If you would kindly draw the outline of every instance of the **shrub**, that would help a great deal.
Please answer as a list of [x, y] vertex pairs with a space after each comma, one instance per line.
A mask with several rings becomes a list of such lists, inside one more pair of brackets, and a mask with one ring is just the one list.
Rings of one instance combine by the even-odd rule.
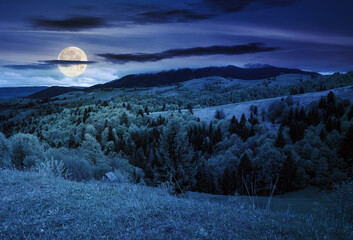
[[7, 168], [11, 166], [11, 160], [10, 156], [12, 149], [11, 145], [10, 145], [8, 140], [6, 138], [4, 134], [0, 133], [0, 168]]
[[62, 149], [51, 149], [47, 150], [45, 154], [47, 158], [51, 158], [52, 157], [60, 161], [64, 164], [65, 172], [65, 177], [71, 180], [80, 181], [93, 179], [93, 169], [92, 164], [91, 164], [85, 159], [84, 155], [79, 152], [76, 150], [71, 150], [64, 148], [60, 148]]
[[36, 164], [35, 170], [41, 173], [46, 176], [61, 177], [65, 177], [65, 169], [64, 165], [62, 161], [54, 160], [54, 158], [50, 158], [52, 159], [47, 159], [43, 162], [40, 162]]
[[11, 146], [12, 148], [12, 152], [11, 156], [12, 164], [18, 169], [28, 169], [35, 166], [36, 162], [43, 159], [43, 148], [36, 136], [29, 134], [20, 134], [13, 135], [10, 139]]
[[80, 148], [80, 150], [85, 156], [87, 160], [94, 164], [99, 164], [99, 162], [104, 162], [104, 155], [101, 149], [101, 146], [93, 136], [89, 134], [85, 134], [85, 139], [82, 144]]

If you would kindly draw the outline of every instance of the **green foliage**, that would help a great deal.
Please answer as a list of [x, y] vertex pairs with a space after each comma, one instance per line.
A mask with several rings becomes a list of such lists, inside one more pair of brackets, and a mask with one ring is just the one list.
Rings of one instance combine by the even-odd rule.
[[46, 159], [45, 161], [37, 163], [37, 164], [35, 167], [35, 171], [37, 171], [42, 174], [46, 176], [59, 177], [65, 177], [65, 167], [63, 162], [56, 160], [53, 158], [49, 159]]
[[63, 148], [58, 149], [48, 149], [45, 153], [46, 159], [54, 159], [63, 163], [64, 167], [64, 173], [63, 177], [71, 180], [80, 181], [89, 180], [93, 178], [93, 172], [94, 166], [86, 160], [84, 155], [76, 150], [71, 150]]
[[5, 134], [0, 133], [0, 168], [7, 168], [11, 167], [12, 163], [11, 162], [11, 158], [10, 156], [12, 152], [12, 147], [9, 142], [4, 135]]
[[85, 156], [88, 161], [94, 165], [98, 164], [98, 163], [103, 161], [104, 155], [102, 151], [101, 152], [101, 147], [100, 145], [94, 137], [90, 134], [85, 134], [85, 137], [83, 142], [80, 148], [81, 151]]
[[342, 141], [340, 148], [340, 154], [346, 161], [348, 165], [348, 172], [351, 177], [353, 177], [353, 125], [351, 125], [345, 135], [345, 136]]
[[284, 192], [288, 192], [294, 190], [296, 187], [297, 172], [297, 168], [296, 164], [293, 159], [291, 153], [289, 153], [281, 168], [280, 169], [279, 175], [278, 184], [279, 191]]
[[171, 119], [165, 127], [161, 136], [160, 143], [160, 147], [158, 150], [158, 167], [157, 171], [162, 179], [172, 181], [176, 183], [177, 187], [183, 189], [192, 187], [195, 185], [195, 181], [194, 177], [196, 173], [196, 169], [195, 164], [193, 160], [193, 151], [191, 147], [188, 142], [186, 132], [181, 130], [183, 127], [177, 119]]
[[43, 153], [43, 148], [37, 137], [29, 134], [23, 134], [19, 133], [10, 138], [11, 148], [12, 146], [12, 152], [11, 156], [12, 164], [18, 169], [28, 169], [34, 166], [38, 162], [43, 161], [42, 151]]
[[[12, 151], [12, 140], [3, 140], [4, 144], [10, 142], [9, 152], [17, 168], [30, 168], [51, 157], [47, 153], [61, 149], [66, 153], [54, 154], [54, 159], [63, 162], [68, 178], [80, 181], [94, 177], [99, 179], [108, 171], [118, 171], [132, 182], [143, 181], [155, 187], [161, 181], [173, 181], [177, 188], [216, 193], [220, 194], [245, 193], [241, 189], [243, 180], [239, 169], [243, 169], [244, 161], [239, 160], [246, 154], [252, 167], [246, 178], [247, 184], [252, 184], [259, 194], [265, 194], [274, 180], [282, 173], [296, 167], [297, 175], [296, 184], [288, 187], [284, 183], [283, 191], [309, 185], [329, 186], [333, 183], [342, 181], [351, 176], [349, 150], [349, 119], [352, 106], [349, 101], [342, 101], [332, 93], [321, 99], [319, 103], [314, 102], [306, 106], [294, 105], [293, 98], [290, 96], [272, 104], [267, 115], [263, 114], [263, 123], [257, 120], [258, 106], [250, 106], [251, 113], [247, 120], [247, 113], [243, 114], [239, 121], [234, 117], [230, 120], [225, 119], [221, 110], [216, 112], [216, 118], [209, 122], [202, 122], [192, 114], [181, 109], [216, 105], [283, 95], [288, 95], [291, 88], [287, 86], [265, 86], [261, 85], [248, 87], [240, 86], [224, 87], [211, 85], [197, 92], [187, 92], [177, 96], [148, 94], [118, 95], [106, 102], [96, 97], [97, 101], [91, 98], [80, 101], [71, 101], [56, 105], [49, 101], [39, 103], [32, 109], [34, 113], [7, 126], [7, 134], [20, 132], [30, 134], [39, 139], [41, 147], [35, 151], [36, 147], [15, 146], [19, 151]], [[313, 81], [305, 81], [294, 87], [298, 92], [301, 88], [306, 92], [325, 87], [320, 78]], [[286, 161], [289, 152], [293, 157], [294, 166]], [[332, 84], [345, 75], [327, 80]], [[264, 122], [269, 118], [275, 125]], [[156, 111], [170, 111], [174, 112], [154, 113]], [[43, 145], [46, 152], [43, 157]], [[353, 79], [346, 78], [347, 83]], [[287, 181], [282, 177], [281, 183]]]

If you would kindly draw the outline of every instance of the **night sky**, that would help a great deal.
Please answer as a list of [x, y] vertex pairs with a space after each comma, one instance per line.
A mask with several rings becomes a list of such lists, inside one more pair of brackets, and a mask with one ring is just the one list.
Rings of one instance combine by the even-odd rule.
[[[324, 73], [353, 71], [353, 1], [349, 0], [195, 0], [173, 1], [112, 0], [108, 1], [79, 0], [75, 1], [33, 0], [0, 1], [0, 87], [53, 85], [68, 86], [88, 86], [113, 80], [128, 74], [150, 72], [188, 67], [193, 68], [201, 67], [234, 65], [241, 67], [251, 67], [266, 64], [282, 67], [297, 68]], [[66, 77], [58, 69], [56, 60], [60, 51], [69, 46], [76, 46], [85, 51], [90, 62], [85, 73], [75, 78]]]

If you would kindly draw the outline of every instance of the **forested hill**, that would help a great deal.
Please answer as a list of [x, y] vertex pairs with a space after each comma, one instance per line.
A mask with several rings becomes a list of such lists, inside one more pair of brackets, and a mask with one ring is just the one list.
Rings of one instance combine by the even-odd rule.
[[197, 69], [191, 69], [187, 68], [183, 69], [166, 71], [156, 73], [136, 74], [128, 75], [119, 79], [103, 84], [95, 85], [87, 89], [105, 88], [142, 87], [149, 87], [158, 86], [187, 81], [193, 79], [212, 76], [217, 76], [227, 78], [231, 78], [247, 80], [253, 80], [264, 79], [282, 74], [288, 74], [292, 73], [297, 74], [301, 74], [318, 75], [318, 73], [310, 72], [306, 72], [298, 69], [280, 68], [271, 66], [259, 68], [241, 68], [230, 65], [225, 67], [209, 67]]
[[47, 89], [49, 87], [43, 86], [36, 86], [32, 87], [8, 87], [0, 88], [0, 99], [5, 99], [16, 98], [25, 97], [33, 94], [40, 91]]
[[73, 87], [65, 87], [54, 86], [47, 88], [40, 91], [32, 94], [28, 96], [28, 98], [37, 99], [43, 99], [55, 97], [62, 94], [74, 91], [79, 91], [80, 89], [81, 88]]

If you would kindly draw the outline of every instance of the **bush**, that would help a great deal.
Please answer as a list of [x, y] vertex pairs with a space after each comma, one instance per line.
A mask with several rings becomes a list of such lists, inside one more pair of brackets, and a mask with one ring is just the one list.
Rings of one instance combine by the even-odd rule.
[[43, 155], [43, 148], [37, 137], [33, 135], [29, 134], [20, 134], [13, 135], [10, 139], [11, 146], [12, 148], [12, 152], [11, 156], [12, 164], [18, 169], [28, 169], [36, 165], [36, 161], [37, 162], [44, 159], [42, 153]]
[[46, 151], [45, 155], [49, 158], [53, 157], [53, 158], [58, 160], [62, 162], [64, 166], [65, 170], [65, 177], [71, 180], [80, 181], [93, 179], [93, 169], [92, 165], [88, 162], [82, 154], [76, 150], [71, 150], [63, 148], [60, 149], [50, 149]]
[[12, 151], [12, 148], [5, 136], [4, 134], [0, 133], [0, 168], [7, 168], [11, 167], [11, 160], [10, 155]]
[[62, 161], [54, 160], [54, 158], [50, 158], [52, 159], [47, 159], [43, 162], [40, 162], [36, 164], [35, 170], [42, 174], [46, 176], [59, 177], [65, 177], [65, 169], [64, 165]]

